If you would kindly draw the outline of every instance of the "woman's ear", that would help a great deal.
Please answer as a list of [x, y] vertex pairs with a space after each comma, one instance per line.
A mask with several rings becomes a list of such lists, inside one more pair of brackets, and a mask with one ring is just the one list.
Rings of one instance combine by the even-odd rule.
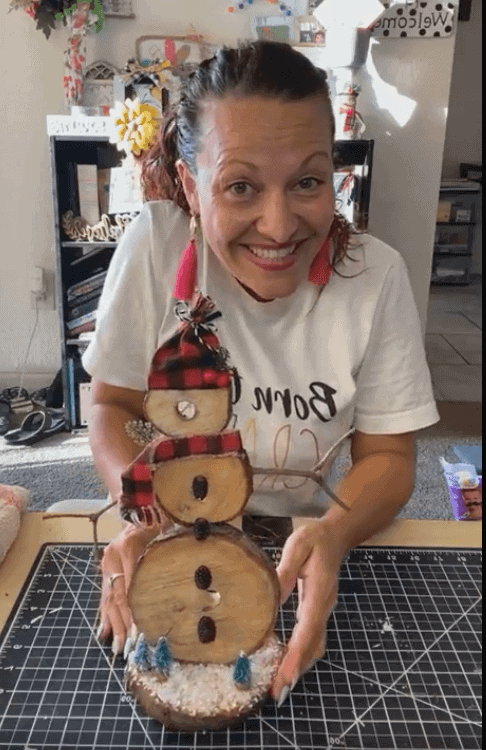
[[193, 215], [200, 215], [199, 199], [195, 177], [192, 174], [185, 162], [181, 159], [177, 160], [175, 165], [182, 184], [185, 196]]

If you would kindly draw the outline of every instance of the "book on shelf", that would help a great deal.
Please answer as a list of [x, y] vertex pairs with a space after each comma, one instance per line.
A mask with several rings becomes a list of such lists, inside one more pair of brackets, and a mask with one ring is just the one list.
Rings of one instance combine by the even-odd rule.
[[103, 288], [99, 287], [98, 288], [84, 294], [82, 294], [67, 300], [67, 305], [69, 309], [82, 305], [88, 302], [93, 299], [98, 299], [101, 297], [102, 289]]
[[76, 338], [81, 334], [87, 332], [94, 332], [95, 328], [95, 321], [90, 321], [74, 329], [68, 331], [68, 338]]
[[467, 178], [459, 178], [455, 179], [445, 179], [441, 181], [441, 191], [452, 191], [457, 190], [462, 191], [467, 190], [473, 192], [478, 192], [480, 188], [479, 184], [476, 182]]
[[98, 193], [98, 169], [96, 164], [77, 164], [78, 191], [79, 201], [79, 209], [81, 217], [90, 225], [94, 225], [101, 220]]
[[86, 323], [90, 323], [96, 320], [97, 311], [95, 310], [84, 315], [74, 319], [66, 322], [66, 325], [69, 331], [72, 331], [82, 326]]
[[99, 296], [85, 303], [72, 308], [68, 312], [67, 317], [68, 321], [74, 321], [79, 318], [81, 318], [85, 315], [96, 310], [97, 310], [99, 302]]
[[80, 341], [86, 342], [87, 345], [93, 338], [94, 336], [94, 329], [93, 331], [89, 331], [81, 332], [78, 337]]
[[87, 294], [95, 290], [99, 290], [103, 285], [107, 275], [107, 270], [97, 273], [89, 278], [77, 283], [67, 289], [67, 297], [68, 301], [71, 301], [82, 295]]

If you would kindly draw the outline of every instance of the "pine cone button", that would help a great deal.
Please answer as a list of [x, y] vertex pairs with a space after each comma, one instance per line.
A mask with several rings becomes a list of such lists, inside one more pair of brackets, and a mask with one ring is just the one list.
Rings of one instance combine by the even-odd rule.
[[199, 541], [203, 541], [210, 535], [211, 531], [209, 522], [205, 519], [197, 519], [193, 527], [193, 531], [195, 538]]
[[216, 637], [216, 626], [214, 620], [207, 616], [203, 616], [200, 620], [198, 624], [198, 634], [200, 642], [205, 644], [210, 643], [214, 641]]
[[212, 580], [212, 575], [210, 570], [205, 566], [201, 566], [196, 570], [195, 577], [195, 581], [197, 588], [203, 590], [207, 590], [211, 586]]

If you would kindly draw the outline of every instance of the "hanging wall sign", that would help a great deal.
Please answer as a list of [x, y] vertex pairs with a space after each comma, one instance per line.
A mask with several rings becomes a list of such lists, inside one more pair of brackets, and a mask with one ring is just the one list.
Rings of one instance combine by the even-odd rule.
[[454, 32], [457, 18], [458, 0], [448, 0], [442, 3], [435, 0], [411, 0], [407, 2], [384, 2], [385, 12], [373, 27], [373, 37], [378, 38], [410, 38], [414, 37], [425, 38], [442, 38], [451, 36]]

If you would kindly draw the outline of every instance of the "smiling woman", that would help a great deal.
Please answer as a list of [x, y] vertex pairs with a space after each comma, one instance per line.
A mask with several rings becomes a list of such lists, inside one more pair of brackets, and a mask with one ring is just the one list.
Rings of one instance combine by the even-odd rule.
[[[272, 695], [282, 701], [295, 681], [325, 652], [325, 626], [336, 601], [340, 566], [348, 550], [387, 526], [410, 497], [415, 479], [414, 433], [438, 421], [418, 315], [405, 263], [397, 251], [370, 235], [359, 234], [335, 210], [333, 186], [335, 126], [326, 74], [288, 44], [258, 41], [222, 49], [199, 65], [183, 84], [180, 102], [167, 116], [152, 151], [146, 154], [142, 178], [158, 188], [158, 200], [148, 201], [123, 236], [112, 259], [98, 309], [96, 333], [83, 357], [83, 367], [93, 378], [93, 406], [90, 417], [90, 437], [94, 460], [112, 495], [123, 509], [123, 491], [132, 488], [149, 517], [157, 502], [172, 517], [164, 502], [183, 505], [181, 483], [195, 448], [214, 454], [218, 439], [235, 433], [256, 476], [244, 513], [261, 516], [307, 516], [310, 521], [288, 539], [278, 571], [282, 603], [299, 584], [298, 621], [272, 686]], [[103, 560], [102, 635], [115, 634], [114, 651], [120, 651], [132, 621], [125, 593], [135, 565], [148, 540], [131, 527], [106, 549]], [[165, 433], [156, 444], [174, 457], [176, 471], [169, 490], [155, 489], [152, 460], [125, 476], [140, 450], [127, 434], [126, 423], [145, 418]], [[337, 446], [352, 433], [353, 468], [338, 486], [332, 468]], [[309, 476], [328, 473], [329, 496], [343, 500], [331, 506]], [[197, 498], [211, 494], [212, 478], [198, 467]], [[235, 492], [230, 480], [224, 480], [216, 506]], [[183, 437], [172, 447], [166, 436], [175, 432]], [[181, 323], [174, 319], [174, 299]], [[115, 593], [109, 582], [117, 575]]]

